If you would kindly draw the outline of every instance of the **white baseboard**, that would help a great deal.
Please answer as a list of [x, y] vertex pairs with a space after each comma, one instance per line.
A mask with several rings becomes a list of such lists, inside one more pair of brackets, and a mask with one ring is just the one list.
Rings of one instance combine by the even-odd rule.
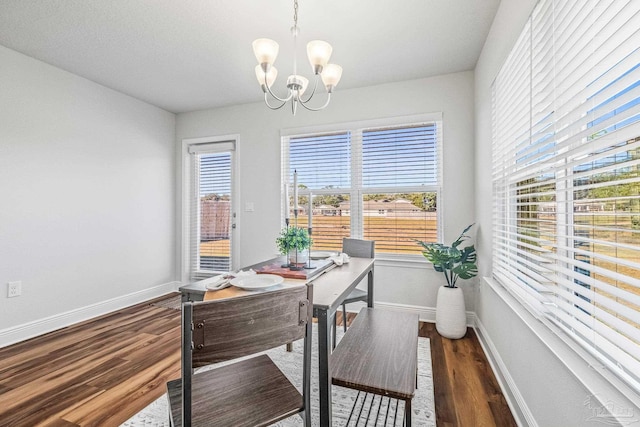
[[167, 283], [108, 300], [97, 303], [44, 318], [6, 329], [0, 330], [0, 348], [62, 328], [80, 322], [161, 296], [176, 291], [182, 282], [173, 281]]
[[539, 427], [533, 415], [529, 409], [524, 399], [497, 350], [480, 319], [476, 317], [476, 322], [475, 331], [482, 348], [496, 377], [503, 394], [518, 426], [523, 427]]
[[[392, 303], [376, 301], [374, 303], [374, 307], [385, 308], [398, 311], [410, 312], [419, 314], [420, 321], [431, 323], [435, 323], [436, 317], [436, 311], [435, 307], [429, 307]], [[358, 302], [347, 305], [347, 312], [356, 313], [362, 308], [367, 305], [363, 302]], [[476, 323], [476, 316], [474, 312], [466, 311], [467, 326], [473, 327]]]

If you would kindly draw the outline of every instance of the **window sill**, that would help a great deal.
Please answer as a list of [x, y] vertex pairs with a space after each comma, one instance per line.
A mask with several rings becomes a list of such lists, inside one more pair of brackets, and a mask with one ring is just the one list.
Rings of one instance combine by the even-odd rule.
[[376, 266], [402, 267], [406, 268], [429, 269], [433, 269], [432, 264], [427, 261], [422, 255], [405, 255], [383, 254], [376, 254]]

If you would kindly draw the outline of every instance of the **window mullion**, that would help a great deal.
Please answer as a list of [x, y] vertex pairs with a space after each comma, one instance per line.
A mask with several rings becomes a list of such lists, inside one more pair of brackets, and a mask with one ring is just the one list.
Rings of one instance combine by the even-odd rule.
[[351, 235], [355, 238], [362, 239], [364, 232], [362, 199], [363, 201], [362, 184], [362, 129], [358, 129], [351, 132], [351, 193]]
[[[555, 197], [556, 201], [555, 205], [556, 209], [555, 216], [556, 221], [555, 234], [555, 238], [556, 252], [557, 256], [567, 258], [571, 255], [568, 248], [573, 247], [573, 240], [570, 233], [569, 233], [573, 219], [573, 214], [568, 207], [571, 196], [571, 185], [568, 176], [571, 172], [565, 168], [559, 168], [556, 172], [556, 186]], [[570, 267], [565, 263], [561, 262], [562, 267], [566, 268]], [[573, 280], [563, 275], [562, 278], [566, 280]], [[558, 271], [556, 274], [560, 274]]]
[[191, 154], [192, 162], [192, 175], [191, 198], [191, 219], [190, 223], [191, 249], [191, 267], [190, 269], [191, 279], [193, 279], [199, 270], [200, 262], [200, 247], [201, 209], [199, 192], [200, 184], [200, 154], [194, 153], [196, 154]]

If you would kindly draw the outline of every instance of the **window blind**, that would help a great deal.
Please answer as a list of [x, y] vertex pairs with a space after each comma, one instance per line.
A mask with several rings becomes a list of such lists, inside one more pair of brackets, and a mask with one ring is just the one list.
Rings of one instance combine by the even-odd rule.
[[349, 131], [337, 133], [303, 136], [290, 138], [288, 146], [289, 160], [285, 166], [289, 181], [293, 183], [293, 172], [297, 170], [298, 178], [298, 183], [301, 188], [313, 190], [347, 188], [351, 188], [351, 148]]
[[232, 156], [234, 145], [231, 141], [222, 143], [196, 144], [189, 147], [192, 164], [192, 184], [190, 232], [190, 268], [192, 281], [212, 276], [215, 272], [232, 270], [231, 250], [232, 204]]
[[384, 253], [407, 254], [421, 253], [414, 240], [437, 242], [437, 197], [439, 186], [438, 151], [439, 127], [436, 123], [418, 124], [420, 125], [365, 129], [361, 132], [362, 182], [363, 193], [362, 200], [363, 235], [365, 239], [376, 241], [376, 251]]
[[640, 43], [640, 2], [624, 0], [592, 1], [568, 0], [540, 0], [493, 84], [493, 215], [494, 219], [493, 276], [543, 318], [551, 322], [640, 392]]
[[341, 251], [342, 239], [351, 235], [350, 201], [351, 197], [351, 133], [347, 131], [334, 132], [287, 137], [283, 138], [282, 168], [284, 185], [292, 185], [294, 171], [298, 173], [299, 207], [297, 220], [295, 217], [293, 191], [288, 192], [288, 201], [290, 224], [305, 228], [309, 228], [309, 208], [311, 211], [313, 250], [322, 250]]
[[437, 133], [438, 129], [435, 122], [427, 125], [393, 128], [370, 129], [362, 131], [362, 184], [364, 188], [387, 187], [410, 187], [430, 185], [434, 186], [438, 184], [437, 149]]

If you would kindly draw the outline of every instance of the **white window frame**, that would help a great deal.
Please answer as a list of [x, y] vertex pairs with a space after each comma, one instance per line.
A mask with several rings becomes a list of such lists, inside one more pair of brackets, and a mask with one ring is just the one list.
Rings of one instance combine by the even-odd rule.
[[231, 244], [231, 252], [232, 270], [239, 268], [237, 264], [240, 257], [239, 251], [240, 247], [241, 220], [238, 209], [240, 186], [237, 177], [240, 153], [240, 134], [229, 134], [231, 135], [190, 138], [182, 139], [180, 150], [182, 167], [181, 188], [181, 238], [179, 263], [180, 261], [181, 282], [186, 283], [190, 282], [191, 249], [192, 201], [193, 172], [192, 160], [189, 148], [194, 145], [217, 144], [229, 142], [234, 143], [234, 152], [232, 156], [232, 215], [235, 215], [234, 221], [235, 227]]
[[[363, 194], [374, 193], [417, 192], [435, 192], [437, 203], [436, 217], [437, 225], [437, 241], [442, 241], [444, 227], [442, 214], [443, 208], [442, 190], [443, 186], [442, 178], [443, 152], [443, 116], [441, 112], [435, 112], [408, 116], [403, 116], [307, 127], [281, 129], [281, 133], [283, 161], [282, 166], [282, 176], [281, 188], [285, 185], [289, 172], [289, 138], [339, 132], [351, 132], [351, 187], [344, 189], [324, 189], [312, 190], [313, 195], [328, 194], [350, 194], [350, 228], [351, 236], [355, 238], [362, 238], [364, 227], [362, 207]], [[362, 139], [359, 135], [364, 131], [386, 127], [406, 127], [437, 122], [438, 142], [436, 149], [437, 161], [437, 184], [432, 186], [383, 187], [379, 188], [363, 188], [361, 183], [362, 171]], [[424, 264], [424, 257], [419, 254], [404, 254], [376, 253], [376, 260], [388, 261], [393, 265], [403, 262], [413, 262]], [[309, 190], [299, 190], [299, 196], [308, 196]], [[285, 210], [281, 210], [283, 225]]]

